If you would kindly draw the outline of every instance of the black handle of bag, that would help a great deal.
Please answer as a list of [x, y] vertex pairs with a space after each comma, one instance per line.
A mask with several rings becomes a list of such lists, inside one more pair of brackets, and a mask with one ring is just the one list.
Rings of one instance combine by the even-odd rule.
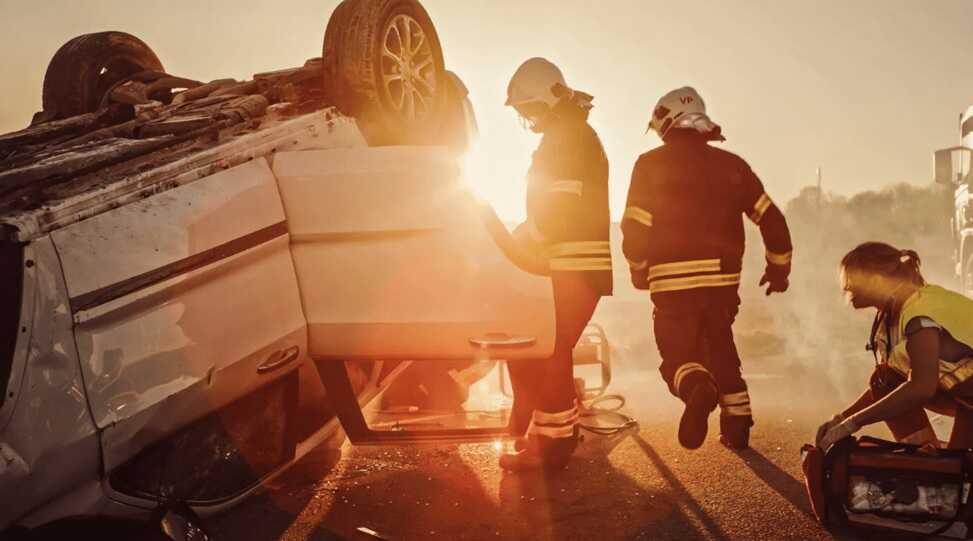
[[897, 442], [892, 442], [874, 437], [870, 436], [862, 436], [857, 439], [858, 444], [865, 443], [872, 443], [880, 447], [884, 450], [902, 450], [915, 452], [924, 446]]

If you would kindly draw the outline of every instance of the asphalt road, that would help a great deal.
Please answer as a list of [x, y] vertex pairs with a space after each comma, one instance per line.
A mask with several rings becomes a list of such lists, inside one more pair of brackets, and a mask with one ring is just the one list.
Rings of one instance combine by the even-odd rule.
[[[588, 437], [568, 470], [552, 475], [507, 474], [498, 468], [495, 444], [472, 444], [414, 447], [354, 447], [346, 444], [340, 449], [321, 449], [255, 497], [209, 523], [219, 539], [274, 540], [386, 539], [391, 540], [443, 539], [448, 540], [516, 539], [531, 540], [687, 540], [800, 540], [854, 538], [845, 533], [836, 537], [815, 523], [805, 496], [798, 451], [820, 421], [840, 406], [834, 391], [827, 383], [805, 375], [755, 374], [750, 378], [756, 421], [749, 450], [734, 453], [717, 442], [718, 416], [711, 417], [710, 440], [698, 451], [683, 450], [676, 441], [676, 425], [682, 406], [667, 393], [654, 370], [618, 376], [612, 390], [628, 397], [627, 411], [639, 420], [640, 428], [619, 441]], [[364, 526], [380, 537], [359, 532]]]

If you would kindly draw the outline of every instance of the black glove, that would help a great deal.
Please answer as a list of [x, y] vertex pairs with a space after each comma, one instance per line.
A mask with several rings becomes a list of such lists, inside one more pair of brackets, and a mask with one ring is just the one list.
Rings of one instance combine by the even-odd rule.
[[787, 291], [789, 284], [788, 278], [790, 271], [790, 264], [782, 265], [768, 264], [764, 273], [759, 283], [759, 287], [768, 284], [765, 293], [768, 296], [775, 292], [780, 293]]

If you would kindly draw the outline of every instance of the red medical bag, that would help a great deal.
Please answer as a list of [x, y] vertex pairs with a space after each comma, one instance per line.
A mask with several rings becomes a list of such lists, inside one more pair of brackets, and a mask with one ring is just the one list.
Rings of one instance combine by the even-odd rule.
[[802, 447], [803, 467], [808, 495], [814, 512], [819, 521], [826, 526], [847, 526], [885, 532], [913, 533], [922, 536], [939, 536], [958, 539], [969, 539], [970, 508], [969, 497], [973, 459], [970, 451], [943, 449], [891, 442], [869, 437], [841, 439], [827, 453], [812, 445]]

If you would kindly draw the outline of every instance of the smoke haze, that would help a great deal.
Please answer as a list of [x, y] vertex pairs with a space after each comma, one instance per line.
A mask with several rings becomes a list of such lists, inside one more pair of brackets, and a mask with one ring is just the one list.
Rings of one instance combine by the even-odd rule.
[[[952, 195], [942, 187], [899, 184], [877, 191], [867, 191], [848, 197], [826, 193], [820, 195], [815, 187], [804, 188], [796, 198], [782, 204], [795, 245], [790, 291], [768, 297], [756, 286], [764, 268], [764, 251], [757, 227], [747, 226], [748, 242], [741, 288], [742, 308], [735, 327], [738, 348], [744, 364], [744, 375], [769, 374], [828, 381], [839, 401], [848, 402], [861, 392], [873, 367], [873, 357], [864, 349], [874, 311], [853, 309], [845, 303], [838, 281], [838, 263], [845, 253], [864, 241], [880, 241], [917, 251], [923, 262], [922, 271], [928, 282], [955, 289], [949, 222]], [[616, 267], [615, 296], [603, 300], [594, 319], [605, 327], [620, 370], [654, 371], [660, 362], [651, 329], [651, 307], [647, 293], [632, 289], [622, 253], [618, 228], [613, 233]]]

